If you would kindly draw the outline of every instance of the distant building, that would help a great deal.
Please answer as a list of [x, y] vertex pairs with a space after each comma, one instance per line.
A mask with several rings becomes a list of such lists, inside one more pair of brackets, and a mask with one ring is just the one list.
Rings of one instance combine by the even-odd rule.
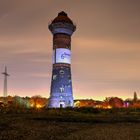
[[133, 98], [129, 98], [124, 101], [125, 105], [125, 107], [134, 108], [140, 108], [140, 100], [139, 100], [136, 92], [134, 92], [134, 94]]

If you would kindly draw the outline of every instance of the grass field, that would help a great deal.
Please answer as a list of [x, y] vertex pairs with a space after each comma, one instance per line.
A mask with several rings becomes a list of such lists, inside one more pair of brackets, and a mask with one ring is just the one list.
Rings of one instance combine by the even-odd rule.
[[0, 113], [0, 140], [125, 140], [140, 140], [140, 111], [130, 110], [110, 110], [106, 111], [91, 109], [47, 109], [49, 110], [22, 111], [8, 112], [4, 113]]

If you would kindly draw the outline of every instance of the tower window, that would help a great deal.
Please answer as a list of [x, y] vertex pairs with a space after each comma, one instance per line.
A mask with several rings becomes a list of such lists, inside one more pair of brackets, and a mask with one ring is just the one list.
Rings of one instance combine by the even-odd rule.
[[64, 70], [60, 70], [59, 72], [60, 74], [64, 74]]

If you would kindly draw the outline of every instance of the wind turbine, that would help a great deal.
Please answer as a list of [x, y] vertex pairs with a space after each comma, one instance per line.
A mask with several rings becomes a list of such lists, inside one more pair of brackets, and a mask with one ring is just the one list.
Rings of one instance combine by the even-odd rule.
[[6, 99], [7, 96], [7, 77], [10, 76], [7, 72], [7, 67], [5, 65], [5, 70], [2, 74], [4, 75], [4, 87], [3, 94]]

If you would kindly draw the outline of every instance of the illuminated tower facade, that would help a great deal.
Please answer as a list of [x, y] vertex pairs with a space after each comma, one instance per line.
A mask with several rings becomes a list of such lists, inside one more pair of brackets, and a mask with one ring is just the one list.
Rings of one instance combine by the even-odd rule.
[[49, 103], [48, 107], [53, 108], [58, 108], [73, 107], [73, 95], [72, 88], [71, 69], [71, 37], [73, 33], [76, 29], [76, 27], [73, 23], [71, 19], [68, 17], [66, 13], [62, 11], [63, 12], [58, 13], [58, 16], [50, 23], [48, 27], [51, 32], [52, 32], [53, 36], [53, 62], [52, 60], [53, 65], [52, 74], [51, 87]]

